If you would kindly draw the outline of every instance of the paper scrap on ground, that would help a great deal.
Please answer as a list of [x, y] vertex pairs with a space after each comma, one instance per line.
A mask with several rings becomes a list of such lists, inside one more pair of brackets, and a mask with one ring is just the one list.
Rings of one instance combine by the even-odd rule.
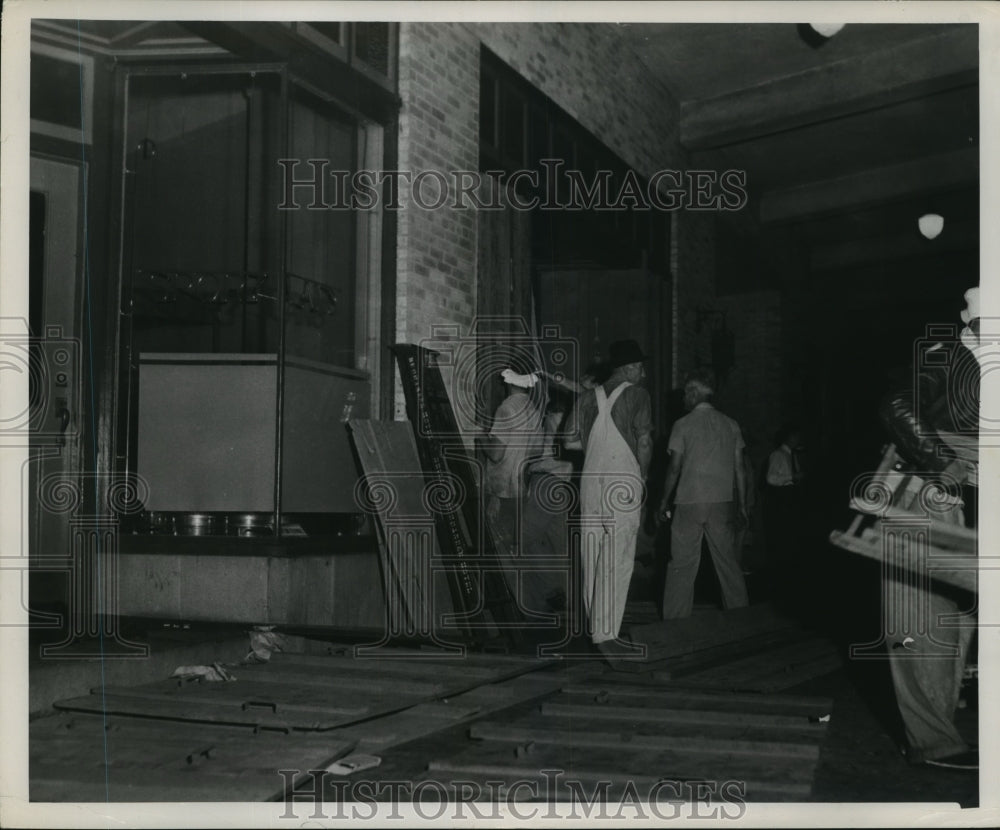
[[232, 681], [236, 678], [220, 663], [214, 663], [210, 665], [182, 666], [175, 669], [171, 677], [183, 680], [194, 680], [212, 682]]

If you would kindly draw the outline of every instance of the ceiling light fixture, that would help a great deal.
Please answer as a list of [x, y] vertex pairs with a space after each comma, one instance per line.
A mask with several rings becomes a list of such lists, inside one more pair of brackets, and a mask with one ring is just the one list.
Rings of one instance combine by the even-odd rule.
[[943, 217], [937, 214], [929, 213], [921, 216], [918, 220], [918, 226], [921, 234], [928, 239], [934, 239], [939, 236], [943, 229], [944, 221]]
[[844, 28], [845, 24], [833, 23], [809, 23], [809, 27], [824, 38], [830, 38], [837, 34], [840, 30]]

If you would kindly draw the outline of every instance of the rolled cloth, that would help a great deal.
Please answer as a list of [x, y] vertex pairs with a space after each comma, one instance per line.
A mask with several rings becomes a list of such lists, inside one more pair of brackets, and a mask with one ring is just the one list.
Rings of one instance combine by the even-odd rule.
[[538, 377], [535, 373], [525, 374], [518, 374], [508, 367], [501, 372], [501, 377], [505, 383], [523, 388], [533, 388], [538, 382]]

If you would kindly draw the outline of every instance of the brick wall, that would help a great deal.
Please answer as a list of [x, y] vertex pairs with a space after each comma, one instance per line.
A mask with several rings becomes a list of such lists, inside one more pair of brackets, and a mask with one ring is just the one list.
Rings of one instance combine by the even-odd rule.
[[658, 170], [683, 164], [684, 155], [678, 143], [679, 107], [669, 93], [648, 77], [644, 66], [609, 24], [554, 23], [550, 24], [477, 24], [473, 29], [487, 47], [565, 110], [639, 172], [648, 175]]
[[[459, 24], [402, 24], [400, 32], [399, 90], [402, 101], [399, 129], [399, 169], [404, 170], [478, 170], [479, 42], [472, 33]], [[397, 251], [397, 339], [413, 342], [430, 335], [430, 326], [439, 323], [469, 326], [475, 310], [476, 212], [444, 208], [429, 211], [414, 204], [408, 186], [401, 182]], [[436, 183], [426, 179], [423, 191], [432, 202]]]
[[711, 363], [711, 335], [707, 325], [698, 326], [698, 310], [714, 309], [715, 292], [715, 216], [711, 213], [681, 212], [676, 213], [675, 230], [674, 272], [676, 280], [674, 318], [674, 364], [676, 383], [680, 386], [688, 372]]
[[[405, 170], [478, 170], [478, 97], [481, 42], [552, 99], [639, 172], [648, 175], [661, 168], [686, 169], [686, 158], [678, 143], [678, 106], [668, 92], [649, 79], [642, 64], [619, 38], [613, 26], [601, 24], [402, 23], [400, 29], [399, 90], [402, 101], [400, 116], [399, 168]], [[405, 342], [420, 342], [436, 324], [458, 325], [464, 331], [472, 321], [476, 307], [476, 212], [441, 208], [430, 212], [413, 205], [407, 188], [402, 186], [398, 222], [396, 339]], [[701, 342], [691, 334], [694, 307], [711, 303], [714, 293], [714, 219], [710, 214], [679, 214], [674, 224], [678, 254], [675, 265], [681, 326], [677, 359], [685, 369], [700, 354]], [[397, 383], [396, 418], [403, 417], [402, 396]]]
[[735, 338], [735, 364], [721, 386], [717, 400], [718, 406], [737, 420], [743, 426], [754, 467], [759, 470], [773, 447], [772, 436], [787, 416], [782, 414], [782, 307], [780, 293], [772, 290], [726, 296], [716, 299], [716, 308], [725, 313], [728, 326]]

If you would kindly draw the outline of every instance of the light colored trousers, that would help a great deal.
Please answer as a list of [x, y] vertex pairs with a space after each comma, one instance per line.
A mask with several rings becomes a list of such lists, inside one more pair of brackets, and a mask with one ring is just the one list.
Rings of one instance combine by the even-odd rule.
[[640, 513], [636, 512], [616, 513], [610, 522], [581, 527], [581, 564], [584, 608], [589, 622], [592, 642], [597, 643], [617, 639], [624, 615], [633, 571], [637, 537], [640, 525]]
[[666, 575], [663, 605], [663, 619], [673, 619], [691, 616], [693, 604], [694, 584], [700, 563], [702, 538], [706, 539], [719, 581], [725, 609], [748, 606], [748, 596], [744, 576], [739, 563], [735, 546], [738, 527], [734, 501], [719, 503], [675, 504], [671, 526], [671, 553]]

